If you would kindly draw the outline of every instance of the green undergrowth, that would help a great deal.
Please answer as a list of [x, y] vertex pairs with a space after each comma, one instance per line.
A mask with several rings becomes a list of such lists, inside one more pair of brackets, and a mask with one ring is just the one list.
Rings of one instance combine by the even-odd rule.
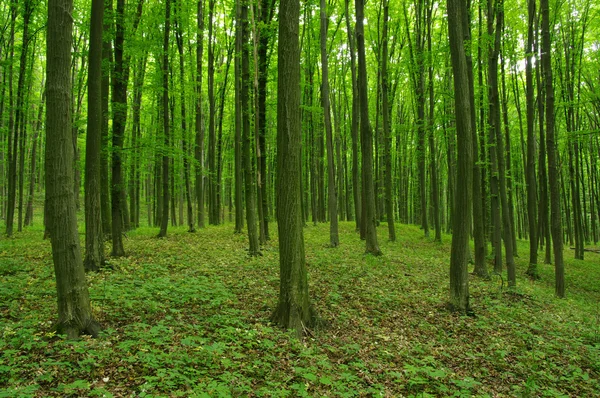
[[41, 396], [119, 397], [123, 396], [208, 397], [251, 396], [275, 397], [434, 396], [569, 396], [588, 397], [600, 395], [600, 255], [586, 252], [586, 261], [572, 260], [572, 252], [566, 252], [567, 299], [554, 298], [553, 266], [540, 264], [540, 281], [526, 280], [527, 242], [519, 242], [518, 288], [509, 292], [498, 275], [485, 282], [471, 276], [470, 291], [474, 316], [462, 316], [447, 311], [450, 235], [439, 245], [413, 226], [397, 226], [398, 242], [387, 242], [385, 224], [378, 229], [383, 257], [364, 255], [364, 244], [354, 231], [354, 223], [340, 223], [340, 247], [328, 248], [328, 224], [305, 227], [306, 252], [311, 299], [323, 323], [300, 340], [267, 321], [277, 301], [279, 268], [276, 236], [262, 249], [262, 257], [247, 258], [247, 237], [233, 234], [232, 224], [203, 229], [191, 235], [182, 227], [170, 228], [168, 239], [155, 239], [157, 229], [143, 228], [128, 233], [124, 241], [128, 257], [109, 260], [110, 268], [88, 276], [94, 314], [104, 329], [99, 339], [83, 338], [72, 343], [53, 333], [56, 305], [50, 244], [42, 239], [41, 229], [30, 229], [0, 243], [0, 397]]

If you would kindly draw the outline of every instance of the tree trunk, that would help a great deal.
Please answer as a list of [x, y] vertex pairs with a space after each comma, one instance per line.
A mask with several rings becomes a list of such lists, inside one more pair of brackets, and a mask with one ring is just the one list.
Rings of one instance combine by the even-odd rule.
[[162, 238], [167, 236], [168, 222], [169, 222], [170, 196], [169, 177], [170, 179], [169, 169], [170, 161], [168, 153], [170, 146], [170, 131], [169, 108], [169, 45], [170, 23], [170, 0], [166, 0], [165, 5], [165, 22], [162, 61], [162, 99], [163, 121], [163, 127], [164, 145], [162, 159], [162, 212], [159, 232], [158, 237]]
[[452, 67], [454, 78], [454, 88], [456, 123], [457, 145], [458, 150], [457, 159], [457, 172], [462, 178], [457, 178], [453, 214], [453, 231], [450, 262], [450, 304], [453, 309], [462, 312], [469, 311], [469, 299], [467, 263], [469, 256], [469, 250], [468, 245], [471, 220], [471, 208], [472, 192], [471, 188], [473, 164], [472, 147], [473, 126], [471, 124], [469, 83], [465, 50], [463, 41], [464, 35], [462, 27], [468, 16], [465, 2], [457, 0], [448, 0], [447, 5], [449, 38]]
[[[112, 234], [112, 221], [110, 194], [109, 161], [109, 102], [110, 80], [110, 72], [112, 61], [112, 53], [111, 42], [108, 38], [104, 38], [102, 49], [102, 63], [103, 67], [102, 71], [101, 92], [102, 119], [101, 144], [101, 162], [100, 160], [101, 175], [105, 177], [101, 179], [101, 207], [102, 229], [105, 236]], [[112, 0], [104, 0], [104, 6], [105, 8], [103, 24], [103, 32], [110, 32], [112, 29], [109, 16], [113, 15]]]
[[204, 150], [204, 132], [202, 106], [202, 72], [204, 25], [203, 4], [204, 0], [198, 0], [197, 5], [197, 23], [196, 46], [196, 96], [195, 119], [195, 148], [194, 153], [195, 163], [195, 175], [197, 210], [198, 228], [205, 228], [204, 213], [204, 197], [203, 174]]
[[215, 119], [216, 113], [214, 87], [215, 60], [214, 59], [215, 46], [214, 27], [214, 14], [215, 0], [209, 0], [208, 43], [208, 89], [209, 111], [209, 128], [208, 147], [209, 187], [209, 224], [214, 225], [219, 225], [219, 204], [217, 198], [217, 183], [216, 179], [217, 175], [216, 164], [216, 142]]
[[101, 205], [101, 181], [102, 177], [100, 166], [102, 125], [102, 95], [101, 90], [102, 84], [102, 45], [104, 4], [102, 0], [93, 0], [91, 5], [89, 61], [88, 76], [88, 97], [86, 147], [85, 176], [85, 200], [86, 250], [84, 262], [85, 271], [98, 271], [104, 259], [104, 242], [102, 228]]
[[544, 80], [546, 92], [546, 142], [548, 157], [548, 173], [550, 189], [551, 215], [551, 228], [554, 252], [555, 270], [555, 294], [562, 299], [565, 295], [564, 276], [563, 243], [560, 198], [560, 190], [557, 149], [557, 140], [555, 134], [554, 93], [552, 73], [552, 63], [551, 58], [552, 50], [550, 32], [550, 14], [548, 0], [540, 0], [540, 5], [542, 17], [542, 53], [541, 62], [544, 76]]
[[74, 155], [72, 145], [64, 145], [71, 141], [71, 115], [70, 108], [71, 86], [70, 71], [72, 32], [72, 11], [73, 5], [71, 0], [49, 0], [48, 5], [47, 42], [47, 54], [53, 54], [47, 61], [46, 154], [45, 158], [46, 176], [46, 203], [48, 207], [48, 223], [51, 239], [54, 267], [57, 285], [58, 319], [58, 332], [63, 332], [72, 340], [84, 332], [96, 337], [100, 328], [92, 315], [88, 290], [81, 256], [77, 224], [77, 219], [73, 188], [74, 176], [72, 166]]
[[249, 245], [249, 256], [255, 256], [260, 254], [260, 250], [256, 222], [256, 211], [255, 198], [253, 190], [253, 164], [251, 154], [252, 141], [250, 131], [250, 84], [248, 38], [249, 38], [248, 19], [248, 4], [243, 0], [238, 1], [242, 1], [241, 8], [241, 25], [242, 55], [241, 75], [242, 83], [241, 92], [242, 132], [244, 145], [243, 150], [244, 181], [244, 185], [246, 208], [246, 219], [248, 231]]
[[[244, 214], [243, 203], [244, 199], [243, 192], [243, 175], [242, 152], [242, 109], [241, 104], [242, 76], [241, 54], [243, 45], [242, 41], [241, 28], [238, 23], [236, 26], [236, 42], [234, 66], [235, 72], [235, 121], [234, 155], [235, 159], [235, 207], [236, 219], [234, 233], [242, 233], [244, 224]], [[241, 8], [239, 2], [236, 2], [236, 18], [239, 22], [241, 18]]]
[[352, 180], [353, 192], [354, 210], [356, 225], [356, 230], [359, 232], [362, 218], [361, 205], [361, 187], [358, 155], [359, 141], [359, 100], [357, 74], [355, 48], [354, 44], [355, 36], [350, 23], [349, 6], [349, 0], [345, 0], [345, 15], [348, 38], [348, 42], [351, 62], [352, 86], [352, 107], [351, 126], [352, 148]]
[[327, 154], [328, 182], [328, 206], [330, 222], [330, 246], [335, 247], [339, 246], [337, 197], [336, 192], [334, 155], [333, 138], [329, 92], [328, 60], [327, 47], [327, 42], [328, 18], [325, 0], [320, 0], [320, 44], [322, 77], [322, 89], [321, 98], [324, 115], [324, 120], [326, 136]]
[[364, 0], [355, 0], [356, 16], [356, 29], [358, 60], [358, 85], [360, 105], [360, 118], [362, 161], [362, 171], [365, 207], [363, 205], [364, 213], [366, 248], [366, 252], [375, 255], [380, 255], [382, 254], [377, 242], [375, 199], [373, 181], [373, 153], [372, 133], [369, 121], [367, 73], [366, 64], [365, 46], [364, 25]]
[[300, 337], [306, 328], [311, 327], [315, 319], [315, 313], [309, 302], [307, 274], [305, 260], [302, 214], [300, 199], [301, 168], [297, 167], [300, 163], [301, 145], [300, 95], [300, 75], [299, 26], [299, 0], [281, 0], [279, 10], [277, 121], [277, 187], [276, 191], [280, 262], [280, 283], [279, 302], [271, 318], [272, 321], [283, 327], [294, 329]]
[[15, 119], [13, 79], [14, 69], [12, 65], [12, 60], [14, 56], [15, 24], [17, 13], [17, 9], [18, 5], [16, 0], [11, 0], [11, 16], [9, 42], [9, 57], [11, 62], [9, 62], [8, 83], [9, 98], [8, 103], [9, 112], [8, 131], [8, 189], [6, 224], [6, 236], [11, 237], [13, 233], [14, 223], [14, 215], [16, 199], [17, 163], [17, 144], [18, 140], [17, 131], [15, 127]]
[[42, 79], [42, 95], [38, 110], [38, 114], [36, 119], [36, 123], [32, 146], [31, 157], [29, 189], [27, 207], [25, 221], [26, 226], [33, 226], [33, 206], [37, 168], [38, 146], [39, 135], [42, 125], [42, 120], [46, 95], [45, 94], [45, 81]]
[[393, 211], [392, 178], [392, 156], [391, 151], [392, 139], [390, 129], [390, 123], [389, 118], [390, 114], [389, 107], [388, 78], [388, 38], [389, 0], [386, 0], [383, 6], [383, 21], [381, 70], [382, 78], [382, 102], [383, 124], [383, 129], [385, 152], [385, 205], [389, 239], [392, 243], [396, 241]]
[[526, 96], [527, 118], [527, 164], [526, 171], [528, 224], [529, 232], [529, 245], [530, 249], [529, 264], [526, 273], [530, 278], [535, 279], [539, 278], [537, 267], [538, 258], [537, 251], [538, 247], [537, 210], [537, 189], [535, 173], [535, 147], [534, 124], [535, 115], [534, 102], [533, 65], [534, 20], [536, 13], [536, 0], [528, 0], [528, 31], [526, 53]]
[[186, 114], [185, 95], [184, 85], [186, 84], [185, 77], [182, 28], [183, 21], [182, 6], [179, 2], [178, 18], [176, 20], [176, 38], [179, 57], [180, 86], [181, 118], [182, 140], [183, 162], [183, 166], [185, 190], [185, 196], [187, 207], [187, 218], [188, 232], [195, 232], [195, 228], [191, 187], [190, 168], [188, 157], [188, 138]]

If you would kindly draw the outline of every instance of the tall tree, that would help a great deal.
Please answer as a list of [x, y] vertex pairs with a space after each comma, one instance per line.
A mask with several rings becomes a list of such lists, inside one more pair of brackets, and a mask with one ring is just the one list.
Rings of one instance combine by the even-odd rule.
[[208, 27], [208, 83], [209, 119], [208, 144], [208, 166], [209, 170], [208, 181], [209, 181], [208, 192], [209, 224], [214, 225], [219, 225], [220, 204], [218, 201], [218, 194], [217, 190], [218, 186], [217, 176], [216, 151], [216, 131], [215, 127], [216, 105], [214, 89], [215, 71], [215, 50], [216, 42], [214, 29], [215, 9], [215, 0], [209, 0]]
[[195, 163], [195, 171], [196, 193], [197, 208], [198, 228], [204, 228], [204, 187], [203, 183], [204, 141], [204, 132], [202, 106], [203, 99], [202, 94], [202, 76], [204, 32], [204, 21], [203, 6], [204, 0], [197, 0], [197, 23], [196, 46], [196, 98], [195, 121], [195, 149], [194, 153]]
[[554, 253], [555, 273], [555, 292], [557, 296], [561, 298], [565, 296], [564, 275], [563, 242], [560, 197], [560, 188], [556, 133], [555, 130], [554, 95], [552, 64], [552, 46], [550, 32], [550, 12], [548, 0], [540, 0], [540, 4], [542, 20], [541, 24], [542, 36], [542, 54], [541, 61], [544, 78], [546, 102], [545, 117], [546, 115], [546, 141], [548, 160], [548, 175], [550, 190], [551, 224], [551, 229]]
[[[112, 218], [111, 223], [112, 231], [111, 235], [113, 246], [111, 255], [116, 257], [125, 255], [122, 237], [123, 224], [129, 225], [129, 217], [123, 215], [127, 208], [125, 201], [126, 195], [123, 173], [122, 159], [123, 153], [124, 134], [127, 121], [127, 89], [130, 71], [129, 65], [131, 56], [125, 54], [125, 30], [126, 26], [125, 13], [125, 0], [117, 0], [117, 5], [115, 17], [114, 62], [112, 73], [112, 99], [113, 125], [111, 160], [112, 177], [111, 186], [111, 210]], [[137, 31], [142, 12], [143, 0], [138, 0], [133, 23], [133, 32]]]
[[249, 242], [249, 255], [254, 256], [260, 253], [256, 222], [256, 209], [255, 198], [253, 190], [253, 165], [251, 152], [252, 142], [250, 132], [250, 84], [248, 39], [249, 37], [248, 7], [247, 0], [237, 0], [242, 2], [241, 7], [241, 31], [242, 51], [241, 55], [242, 59], [241, 72], [241, 94], [242, 128], [243, 150], [244, 186], [246, 206], [246, 218]]
[[50, 232], [55, 275], [57, 284], [58, 324], [59, 331], [64, 332], [68, 338], [75, 338], [83, 333], [97, 336], [100, 326], [93, 318], [81, 255], [77, 224], [77, 219], [73, 185], [74, 176], [72, 162], [74, 155], [71, 140], [71, 114], [70, 110], [71, 82], [70, 69], [73, 19], [72, 14], [73, 5], [71, 0], [48, 0], [47, 54], [54, 54], [47, 61], [47, 94], [45, 172], [46, 180], [46, 189], [47, 221]]
[[354, 209], [356, 224], [356, 230], [360, 231], [362, 213], [361, 204], [360, 176], [359, 165], [359, 103], [358, 84], [356, 63], [355, 40], [354, 31], [350, 23], [349, 4], [349, 0], [345, 0], [345, 12], [346, 28], [348, 36], [348, 44], [351, 62], [350, 69], [351, 69], [352, 89], [351, 133], [352, 141], [352, 177], [353, 195]]
[[9, 113], [8, 132], [9, 130], [8, 141], [8, 196], [6, 208], [6, 235], [10, 237], [13, 233], [14, 223], [14, 215], [16, 199], [17, 163], [17, 147], [18, 137], [16, 133], [15, 123], [14, 108], [13, 69], [12, 60], [14, 55], [15, 28], [17, 13], [17, 0], [12, 0], [10, 5], [11, 17], [9, 39], [8, 48], [9, 46], [9, 58], [12, 62], [9, 62], [8, 81], [8, 86], [9, 96], [8, 103]]
[[339, 245], [337, 199], [335, 179], [335, 170], [333, 140], [330, 99], [329, 79], [327, 45], [327, 35], [329, 19], [328, 20], [326, 1], [320, 0], [320, 47], [322, 74], [321, 101], [324, 114], [324, 122], [326, 134], [327, 157], [328, 177], [328, 206], [330, 222], [330, 247], [336, 247]]
[[394, 242], [396, 239], [393, 210], [392, 179], [392, 157], [391, 153], [392, 137], [391, 138], [389, 115], [390, 117], [389, 100], [388, 63], [388, 55], [389, 5], [389, 0], [384, 0], [383, 21], [381, 70], [382, 78], [381, 84], [382, 86], [382, 101], [383, 127], [385, 154], [385, 203], [389, 240]]
[[534, 98], [533, 65], [534, 19], [536, 14], [536, 0], [528, 0], [528, 20], [526, 52], [526, 93], [527, 123], [527, 165], [526, 169], [527, 197], [527, 207], [529, 234], [529, 244], [530, 252], [528, 269], [526, 273], [533, 279], [539, 279], [537, 268], [538, 257], [537, 252], [538, 246], [537, 211], [537, 190], [535, 172], [535, 140], [534, 123], [535, 117]]
[[366, 234], [366, 252], [375, 255], [380, 255], [382, 254], [377, 241], [375, 199], [373, 181], [373, 144], [371, 127], [369, 121], [368, 92], [365, 46], [364, 23], [364, 0], [355, 0], [356, 16], [356, 30], [358, 61], [358, 84], [360, 111], [360, 119], [362, 162], [363, 196], [365, 205], [363, 214]]
[[190, 168], [188, 158], [188, 134], [187, 129], [185, 91], [184, 87], [185, 81], [183, 34], [183, 12], [182, 5], [180, 0], [178, 4], [178, 18], [176, 18], [176, 39], [179, 56], [179, 66], [181, 114], [181, 121], [182, 141], [185, 193], [187, 208], [187, 214], [188, 232], [195, 232], [193, 208], [190, 173]]
[[164, 150], [162, 157], [162, 202], [160, 230], [158, 236], [160, 238], [166, 237], [169, 217], [169, 173], [170, 159], [167, 152], [170, 145], [170, 130], [169, 107], [169, 46], [170, 24], [170, 0], [166, 0], [165, 5], [165, 23], [163, 41], [162, 66], [162, 99]]
[[89, 61], [88, 76], [88, 112], [86, 143], [85, 178], [85, 191], [86, 249], [84, 265], [86, 271], [98, 271], [100, 266], [104, 259], [104, 239], [102, 229], [101, 206], [101, 172], [100, 168], [101, 144], [102, 116], [101, 90], [102, 82], [102, 39], [104, 4], [103, 0], [93, 0], [91, 5]]
[[279, 10], [277, 115], [277, 187], [276, 192], [280, 261], [280, 287], [278, 304], [272, 316], [272, 321], [283, 327], [294, 329], [299, 337], [305, 329], [312, 326], [315, 319], [315, 314], [309, 300], [307, 274], [305, 263], [305, 258], [300, 186], [301, 182], [300, 158], [301, 152], [300, 85], [299, 14], [300, 4], [299, 0], [281, 0]]
[[465, 49], [463, 40], [464, 36], [463, 28], [468, 12], [465, 0], [448, 0], [447, 5], [449, 38], [452, 68], [454, 77], [454, 89], [457, 143], [458, 152], [457, 157], [457, 172], [461, 177], [456, 179], [456, 186], [453, 216], [453, 231], [450, 262], [450, 305], [458, 311], [465, 312], [469, 310], [469, 297], [467, 264], [469, 256], [469, 249], [468, 245], [471, 221], [472, 179], [472, 146], [473, 128], [471, 121], [469, 93], [469, 82]]

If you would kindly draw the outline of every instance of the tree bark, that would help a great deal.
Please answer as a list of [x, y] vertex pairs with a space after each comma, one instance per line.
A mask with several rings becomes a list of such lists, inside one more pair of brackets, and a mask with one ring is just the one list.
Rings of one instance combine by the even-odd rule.
[[449, 38], [452, 68], [454, 76], [454, 88], [456, 123], [457, 145], [458, 150], [457, 159], [457, 173], [462, 177], [457, 179], [454, 204], [453, 219], [453, 231], [450, 262], [450, 306], [454, 309], [461, 312], [469, 311], [469, 297], [467, 264], [469, 256], [469, 250], [468, 245], [471, 220], [471, 208], [472, 192], [471, 188], [473, 164], [472, 149], [473, 126], [471, 124], [471, 102], [469, 98], [469, 83], [464, 43], [463, 21], [467, 18], [466, 2], [459, 0], [448, 0], [447, 5]]
[[248, 232], [249, 244], [249, 256], [255, 256], [260, 254], [260, 250], [256, 222], [256, 210], [255, 198], [253, 190], [253, 165], [251, 151], [252, 143], [250, 131], [250, 84], [248, 38], [249, 38], [248, 19], [248, 5], [246, 0], [238, 0], [242, 2], [241, 7], [241, 38], [242, 42], [241, 89], [242, 131], [244, 145], [243, 150], [244, 184], [246, 211], [246, 220]]
[[354, 210], [356, 225], [356, 232], [361, 229], [362, 212], [361, 211], [361, 188], [359, 165], [359, 154], [358, 150], [359, 146], [359, 100], [357, 74], [355, 48], [355, 36], [350, 22], [349, 7], [349, 0], [345, 0], [345, 15], [348, 38], [348, 44], [350, 55], [351, 63], [350, 67], [352, 76], [352, 107], [351, 126], [352, 148], [352, 180], [353, 194]]
[[537, 187], [535, 173], [535, 147], [534, 124], [535, 115], [534, 100], [533, 65], [534, 19], [536, 14], [536, 0], [528, 0], [528, 32], [526, 48], [526, 96], [527, 118], [527, 164], [526, 171], [528, 224], [529, 232], [529, 245], [530, 249], [529, 264], [526, 273], [530, 278], [535, 279], [539, 278], [537, 267], [538, 258], [537, 251], [538, 247], [537, 208]]
[[281, 0], [279, 11], [277, 123], [277, 187], [276, 191], [280, 260], [280, 281], [279, 302], [270, 320], [283, 327], [293, 329], [300, 337], [305, 329], [311, 327], [315, 320], [315, 313], [309, 302], [307, 274], [305, 260], [302, 214], [300, 199], [301, 168], [297, 166], [300, 164], [301, 144], [300, 95], [300, 56], [298, 35], [299, 31], [299, 0]]
[[326, 136], [327, 154], [328, 184], [328, 204], [330, 227], [330, 246], [335, 247], [339, 246], [337, 196], [336, 189], [333, 138], [331, 115], [329, 80], [327, 45], [327, 33], [329, 20], [327, 15], [326, 0], [320, 0], [320, 47], [322, 75], [322, 89], [321, 98], [324, 115], [324, 120]]
[[100, 328], [92, 315], [89, 296], [80, 249], [73, 184], [74, 179], [72, 163], [74, 157], [71, 133], [71, 114], [70, 110], [71, 86], [70, 70], [72, 35], [72, 0], [49, 0], [48, 5], [47, 42], [47, 54], [53, 54], [47, 61], [47, 93], [45, 174], [46, 178], [46, 203], [48, 207], [48, 226], [50, 231], [53, 259], [57, 285], [58, 319], [58, 329], [72, 340], [84, 332], [96, 337]]
[[85, 271], [98, 271], [104, 259], [104, 243], [102, 227], [101, 206], [101, 181], [102, 177], [100, 168], [102, 121], [102, 94], [101, 90], [102, 84], [102, 45], [104, 4], [102, 0], [93, 0], [91, 5], [89, 61], [88, 76], [88, 97], [86, 147], [85, 176], [85, 200], [86, 250], [84, 262]]
[[564, 276], [563, 243], [560, 198], [560, 190], [557, 149], [557, 141], [555, 133], [554, 94], [551, 57], [552, 51], [550, 32], [550, 14], [548, 0], [540, 0], [540, 5], [542, 17], [542, 54], [541, 61], [544, 77], [546, 101], [546, 142], [548, 158], [548, 173], [550, 189], [551, 215], [551, 229], [554, 253], [555, 271], [555, 294], [562, 299], [565, 295]]
[[167, 232], [169, 219], [170, 199], [169, 174], [170, 158], [168, 152], [170, 145], [170, 131], [169, 108], [169, 45], [170, 23], [170, 0], [166, 0], [165, 5], [165, 23], [163, 44], [162, 65], [162, 99], [163, 121], [163, 146], [164, 144], [162, 159], [162, 212], [160, 226], [160, 230], [158, 236], [160, 238], [167, 237]]
[[364, 212], [366, 232], [365, 236], [366, 240], [366, 252], [375, 255], [380, 255], [382, 254], [377, 242], [375, 199], [373, 181], [373, 153], [372, 133], [369, 121], [368, 98], [368, 91], [365, 47], [364, 24], [364, 0], [355, 0], [356, 16], [356, 29], [358, 60], [358, 86], [360, 106], [360, 122], [361, 138], [362, 160], [362, 172], [365, 206], [363, 206]]

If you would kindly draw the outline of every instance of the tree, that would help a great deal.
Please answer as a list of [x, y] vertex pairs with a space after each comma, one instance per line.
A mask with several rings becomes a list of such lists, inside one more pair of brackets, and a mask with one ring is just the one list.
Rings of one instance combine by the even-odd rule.
[[462, 178], [457, 178], [456, 185], [453, 216], [453, 231], [450, 262], [450, 304], [453, 309], [462, 312], [469, 311], [469, 296], [467, 264], [469, 255], [468, 245], [471, 220], [472, 180], [472, 137], [473, 127], [471, 123], [468, 74], [464, 43], [463, 21], [467, 18], [467, 11], [466, 2], [462, 0], [447, 0], [448, 28], [452, 68], [454, 77], [454, 89], [457, 143], [458, 152], [457, 157], [457, 172]]
[[241, 7], [241, 40], [242, 44], [241, 85], [240, 107], [242, 114], [242, 128], [243, 152], [244, 186], [246, 206], [246, 218], [249, 242], [249, 256], [259, 255], [260, 251], [256, 223], [256, 209], [255, 198], [253, 190], [253, 165], [251, 153], [252, 142], [250, 134], [250, 85], [248, 40], [249, 36], [248, 21], [248, 5], [245, 0], [237, 0], [242, 2]]
[[337, 204], [337, 199], [335, 181], [335, 169], [334, 158], [333, 139], [329, 93], [329, 81], [327, 45], [327, 40], [328, 20], [326, 4], [325, 0], [320, 0], [320, 46], [322, 74], [322, 89], [321, 98], [324, 115], [324, 120], [326, 135], [328, 174], [328, 206], [330, 222], [330, 247], [337, 247], [339, 244]]
[[535, 146], [534, 123], [535, 116], [534, 101], [533, 64], [534, 20], [536, 13], [536, 0], [528, 0], [528, 29], [526, 49], [526, 97], [527, 119], [527, 165], [526, 172], [527, 194], [527, 205], [529, 236], [529, 246], [530, 250], [529, 265], [526, 273], [533, 279], [538, 279], [537, 263], [538, 235], [537, 222], [536, 218], [537, 214], [537, 196], [535, 170]]
[[366, 252], [375, 255], [380, 255], [382, 254], [377, 241], [375, 200], [373, 182], [373, 153], [372, 134], [369, 119], [367, 74], [365, 48], [364, 25], [364, 0], [355, 0], [356, 16], [356, 31], [358, 58], [358, 83], [360, 114], [361, 145], [362, 153], [363, 202], [365, 204], [363, 213], [366, 235]]
[[185, 82], [184, 57], [183, 44], [183, 35], [182, 31], [183, 17], [181, 1], [180, 0], [179, 5], [178, 19], [176, 19], [176, 39], [179, 56], [179, 66], [181, 90], [180, 94], [181, 110], [181, 122], [183, 154], [184, 181], [185, 187], [185, 192], [187, 207], [187, 214], [188, 232], [195, 232], [193, 209], [190, 175], [190, 169], [188, 159], [188, 148], [186, 115], [185, 94], [184, 84]]
[[388, 75], [388, 38], [389, 0], [384, 0], [384, 6], [382, 48], [381, 70], [382, 78], [382, 105], [385, 154], [385, 194], [386, 212], [388, 227], [389, 241], [395, 242], [396, 238], [394, 223], [392, 185], [392, 162], [391, 147], [392, 141], [389, 118], [390, 114], [389, 110]]
[[359, 137], [358, 133], [359, 127], [359, 103], [358, 84], [356, 67], [355, 36], [350, 22], [349, 7], [349, 0], [345, 0], [345, 14], [346, 26], [348, 37], [348, 44], [350, 55], [351, 63], [350, 67], [351, 71], [352, 91], [351, 133], [352, 141], [352, 178], [354, 209], [356, 224], [356, 229], [358, 232], [361, 228], [362, 219], [360, 181], [360, 175], [358, 159], [359, 155], [358, 149], [359, 147]]
[[280, 262], [280, 287], [278, 304], [271, 318], [273, 322], [283, 327], [294, 329], [299, 337], [307, 327], [311, 327], [317, 318], [309, 300], [307, 274], [305, 260], [301, 196], [301, 171], [298, 166], [301, 160], [300, 85], [299, 16], [300, 0], [281, 0], [279, 12], [277, 115], [277, 186], [276, 193]]
[[162, 238], [167, 236], [167, 232], [169, 216], [169, 168], [170, 160], [167, 151], [170, 145], [170, 131], [169, 108], [169, 46], [170, 24], [170, 0], [165, 1], [165, 20], [162, 61], [162, 100], [163, 122], [164, 150], [162, 157], [162, 210], [160, 229], [158, 237]]
[[72, 35], [72, 0], [48, 0], [47, 53], [54, 55], [47, 58], [47, 79], [46, 148], [45, 157], [46, 175], [46, 203], [48, 207], [47, 220], [51, 238], [52, 251], [57, 287], [58, 315], [58, 329], [72, 339], [85, 332], [95, 337], [101, 328], [93, 317], [80, 249], [75, 201], [73, 189], [74, 173], [72, 167], [72, 162], [74, 155], [71, 143], [71, 114], [70, 110], [71, 82], [70, 70]]
[[552, 49], [550, 33], [550, 17], [549, 4], [548, 0], [540, 0], [540, 4], [542, 20], [541, 24], [542, 34], [542, 54], [541, 61], [544, 78], [546, 101], [545, 115], [546, 117], [546, 144], [548, 160], [548, 176], [550, 189], [551, 223], [551, 229], [554, 253], [555, 273], [555, 292], [557, 296], [561, 298], [565, 296], [564, 275], [563, 244], [560, 197], [560, 191], [558, 159], [556, 146], [554, 104], [554, 93], [552, 67]]
[[88, 74], [88, 116], [86, 142], [85, 187], [86, 248], [84, 263], [85, 271], [98, 271], [100, 266], [104, 259], [104, 242], [102, 229], [101, 206], [101, 172], [100, 167], [101, 145], [102, 115], [101, 91], [102, 73], [102, 37], [104, 6], [103, 0], [93, 0], [91, 7], [90, 30], [89, 65]]

